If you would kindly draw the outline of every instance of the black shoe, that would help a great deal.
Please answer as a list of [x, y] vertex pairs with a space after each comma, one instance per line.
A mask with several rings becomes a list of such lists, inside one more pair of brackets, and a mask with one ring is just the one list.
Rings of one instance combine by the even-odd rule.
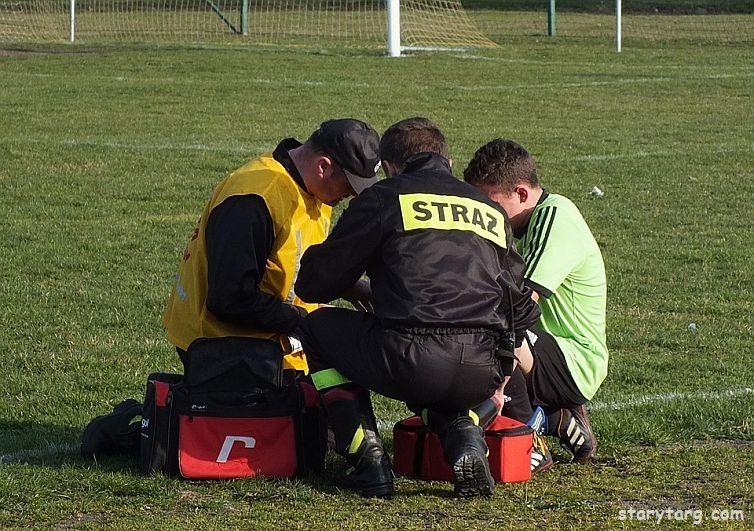
[[464, 498], [479, 496], [488, 496], [492, 494], [495, 483], [490, 471], [487, 455], [487, 449], [482, 428], [474, 424], [469, 417], [459, 417], [450, 424], [445, 437], [444, 446], [446, 458], [453, 469], [454, 479], [454, 496]]
[[86, 427], [82, 436], [81, 453], [82, 457], [90, 458], [96, 455], [106, 455], [121, 454], [139, 456], [141, 425], [140, 421], [132, 422], [135, 417], [142, 416], [142, 404], [133, 399], [127, 399], [116, 406], [111, 413], [99, 416], [92, 420]]
[[358, 458], [352, 456], [351, 459], [356, 459], [356, 464], [348, 469], [343, 475], [338, 478], [338, 483], [341, 487], [356, 491], [364, 497], [369, 498], [375, 497], [384, 498], [392, 496], [394, 492], [394, 483], [393, 474], [388, 456], [381, 447], [371, 446], [367, 448], [362, 448], [358, 453]]
[[590, 424], [585, 406], [581, 404], [578, 408], [561, 410], [561, 418], [557, 432], [562, 446], [573, 454], [573, 461], [577, 463], [586, 463], [590, 461], [596, 452], [597, 446], [597, 441], [594, 435]]

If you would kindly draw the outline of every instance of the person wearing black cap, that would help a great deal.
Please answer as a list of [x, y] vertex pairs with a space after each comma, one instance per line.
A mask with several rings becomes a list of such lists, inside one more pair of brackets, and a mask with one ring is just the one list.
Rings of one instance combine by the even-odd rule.
[[540, 312], [523, 283], [523, 260], [515, 251], [510, 225], [502, 208], [483, 193], [452, 176], [446, 140], [437, 126], [425, 118], [411, 118], [394, 124], [383, 134], [379, 153], [388, 176], [351, 201], [329, 238], [304, 252], [295, 291], [303, 301], [325, 303], [342, 296], [365, 272], [373, 285], [374, 315], [341, 308], [324, 308], [304, 318], [297, 332], [309, 359], [312, 379], [323, 399], [338, 450], [351, 466], [342, 479], [342, 484], [368, 497], [390, 497], [394, 489], [390, 464], [380, 440], [367, 389], [401, 401], [423, 416], [440, 437], [455, 476], [454, 493], [460, 497], [491, 494], [493, 488], [478, 407], [488, 401], [512, 372], [514, 348], [521, 346], [525, 330], [536, 322]]
[[[309, 246], [323, 242], [329, 230], [332, 207], [345, 197], [356, 195], [375, 182], [380, 163], [378, 155], [379, 136], [367, 123], [352, 119], [337, 119], [324, 122], [303, 144], [292, 138], [283, 139], [272, 153], [263, 154], [232, 173], [216, 187], [185, 249], [163, 320], [169, 339], [175, 346], [182, 361], [187, 364], [189, 346], [199, 339], [251, 337], [278, 341], [290, 351], [287, 337], [298, 325], [305, 314], [319, 306], [304, 302], [295, 295], [293, 288], [302, 254]], [[305, 356], [299, 351], [285, 354], [283, 367], [307, 371]], [[216, 341], [218, 353], [222, 354], [227, 341]]]

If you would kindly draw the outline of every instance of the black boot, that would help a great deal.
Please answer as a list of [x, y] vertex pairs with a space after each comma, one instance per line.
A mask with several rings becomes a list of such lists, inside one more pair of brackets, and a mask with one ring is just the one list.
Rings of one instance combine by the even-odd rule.
[[82, 457], [91, 458], [95, 456], [121, 454], [139, 457], [140, 447], [141, 421], [134, 419], [142, 415], [142, 404], [133, 399], [126, 399], [116, 406], [111, 413], [99, 416], [92, 420], [86, 427], [82, 436], [81, 453]]
[[488, 496], [492, 494], [495, 483], [490, 471], [487, 455], [487, 446], [485, 442], [483, 429], [479, 426], [475, 425], [469, 416], [459, 416], [448, 425], [443, 442], [446, 459], [453, 469], [454, 479], [454, 496], [461, 497]]
[[370, 430], [364, 430], [364, 439], [356, 453], [348, 454], [345, 459], [351, 466], [344, 474], [340, 476], [338, 482], [342, 487], [359, 492], [363, 497], [390, 497], [394, 492], [393, 474], [388, 456], [384, 451], [382, 444], [376, 434]]
[[389, 460], [379, 437], [368, 391], [352, 388], [333, 388], [321, 394], [328, 416], [328, 421], [334, 434], [336, 451], [346, 458], [349, 468], [339, 479], [338, 483], [345, 488], [359, 492], [363, 497], [389, 497], [394, 493], [393, 475]]

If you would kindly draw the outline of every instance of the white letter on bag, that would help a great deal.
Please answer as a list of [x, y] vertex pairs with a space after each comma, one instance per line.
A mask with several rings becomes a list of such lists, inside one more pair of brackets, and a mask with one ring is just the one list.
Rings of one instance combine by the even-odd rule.
[[250, 449], [254, 448], [256, 444], [256, 440], [252, 437], [238, 436], [226, 436], [219, 454], [216, 460], [217, 463], [226, 463], [234, 443], [243, 441], [245, 448]]

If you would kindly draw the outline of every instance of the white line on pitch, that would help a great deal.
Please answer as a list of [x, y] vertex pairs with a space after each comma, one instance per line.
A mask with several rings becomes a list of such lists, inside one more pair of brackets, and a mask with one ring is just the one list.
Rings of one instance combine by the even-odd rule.
[[[87, 140], [22, 139], [0, 138], [0, 144], [7, 143], [24, 143], [75, 146], [108, 148], [113, 149], [127, 149], [139, 151], [159, 151], [163, 150], [219, 152], [232, 154], [253, 155], [271, 151], [274, 147], [270, 145], [246, 146], [230, 146], [195, 143], [157, 143], [153, 144]], [[695, 153], [714, 154], [739, 153], [748, 153], [754, 151], [754, 144], [748, 147], [726, 148], [700, 148], [676, 150], [650, 151], [636, 151], [629, 153], [603, 154], [592, 154], [558, 157], [552, 157], [544, 155], [538, 158], [539, 162], [550, 163], [603, 161], [652, 157], [662, 157]]]
[[[691, 400], [713, 401], [739, 397], [749, 395], [754, 395], [754, 388], [745, 387], [741, 388], [716, 391], [674, 392], [641, 396], [627, 399], [602, 402], [603, 401], [593, 401], [588, 404], [588, 411], [617, 411], [631, 409], [647, 405], [668, 403], [680, 401]], [[378, 420], [378, 428], [382, 430], [392, 430], [393, 426], [399, 419], [393, 420]]]
[[[212, 79], [200, 77], [146, 77], [115, 75], [111, 76], [93, 75], [95, 76], [84, 76], [90, 80], [148, 83], [167, 83], [186, 84], [213, 83]], [[325, 81], [290, 79], [249, 78], [235, 80], [236, 83], [247, 85], [256, 84], [267, 85], [275, 84], [277, 86], [285, 85], [322, 86], [326, 84]], [[44, 78], [70, 78], [69, 74], [63, 72], [59, 73], [31, 72], [14, 71], [5, 74], [23, 77]], [[355, 87], [376, 88], [364, 82], [355, 82], [347, 84], [349, 86]], [[224, 85], [234, 82], [234, 80], [225, 80]]]
[[149, 151], [171, 150], [178, 151], [195, 151], [222, 152], [234, 154], [245, 154], [252, 155], [270, 151], [275, 147], [270, 145], [260, 146], [233, 146], [196, 143], [133, 143], [90, 140], [64, 140], [42, 139], [14, 139], [7, 138], [0, 139], [0, 143], [24, 143], [92, 147], [101, 147], [115, 149], [125, 149]]
[[[697, 81], [750, 78], [754, 76], [754, 72], [734, 74], [717, 74], [696, 76], [662, 77], [644, 77], [609, 80], [574, 82], [559, 82], [532, 84], [506, 85], [452, 85], [452, 90], [475, 91], [484, 91], [489, 90], [506, 91], [542, 89], [561, 89], [607, 86], [614, 86], [630, 84]], [[211, 80], [200, 78], [147, 78], [116, 76], [87, 76], [88, 79], [112, 80], [122, 82], [195, 84], [200, 83], [210, 83]], [[323, 86], [327, 84], [323, 81], [309, 80], [287, 79], [243, 78], [234, 82], [241, 82], [245, 85], [256, 84], [283, 86]], [[384, 84], [372, 84], [360, 82], [339, 81], [338, 86], [342, 88], [357, 88], [379, 90], [386, 88]], [[36, 77], [71, 77], [67, 74], [11, 72], [7, 74]], [[424, 85], [414, 85], [415, 88], [436, 90], [443, 87]], [[225, 80], [225, 85], [232, 84], [235, 80]]]
[[646, 77], [599, 81], [590, 81], [571, 83], [566, 82], [514, 85], [493, 85], [453, 86], [453, 89], [469, 91], [484, 91], [489, 90], [504, 91], [530, 89], [554, 89], [577, 88], [605, 86], [613, 86], [629, 84], [697, 81], [728, 79], [750, 78], [754, 76], [754, 72], [742, 74], [717, 74], [705, 76], [671, 77]]
[[754, 388], [745, 388], [731, 389], [719, 391], [674, 392], [640, 396], [623, 400], [605, 401], [607, 402], [597, 401], [590, 402], [587, 408], [591, 411], [615, 411], [634, 408], [646, 405], [667, 403], [679, 401], [692, 400], [712, 401], [738, 397], [748, 395], [754, 395]]
[[147, 150], [173, 150], [223, 152], [245, 154], [249, 154], [260, 153], [272, 150], [273, 146], [228, 146], [198, 143], [185, 144], [181, 143], [148, 144], [144, 143], [137, 144], [105, 141], [96, 141], [64, 140], [59, 143], [69, 145], [104, 147], [122, 149]]
[[457, 54], [454, 57], [461, 59], [506, 63], [507, 64], [517, 64], [541, 66], [554, 66], [574, 68], [576, 67], [599, 68], [603, 70], [607, 69], [648, 70], [660, 70], [664, 71], [671, 70], [707, 70], [711, 68], [709, 65], [701, 64], [659, 64], [655, 65], [641, 64], [621, 64], [617, 63], [554, 61], [530, 59], [495, 57], [472, 54]]
[[80, 448], [80, 443], [48, 443], [46, 446], [28, 449], [24, 449], [0, 455], [0, 464], [4, 464], [31, 459], [36, 459], [48, 457], [55, 455], [78, 452]]
[[606, 154], [600, 155], [596, 154], [568, 156], [564, 157], [552, 157], [544, 156], [537, 158], [542, 162], [546, 162], [599, 161], [605, 161], [623, 159], [628, 159], [652, 157], [661, 157], [681, 155], [689, 155], [695, 152], [701, 152], [706, 155], [713, 154], [742, 153], [748, 153], [754, 151], [754, 144], [748, 147], [730, 148], [715, 148], [707, 150], [696, 150], [690, 149], [659, 151], [637, 151], [629, 153]]

